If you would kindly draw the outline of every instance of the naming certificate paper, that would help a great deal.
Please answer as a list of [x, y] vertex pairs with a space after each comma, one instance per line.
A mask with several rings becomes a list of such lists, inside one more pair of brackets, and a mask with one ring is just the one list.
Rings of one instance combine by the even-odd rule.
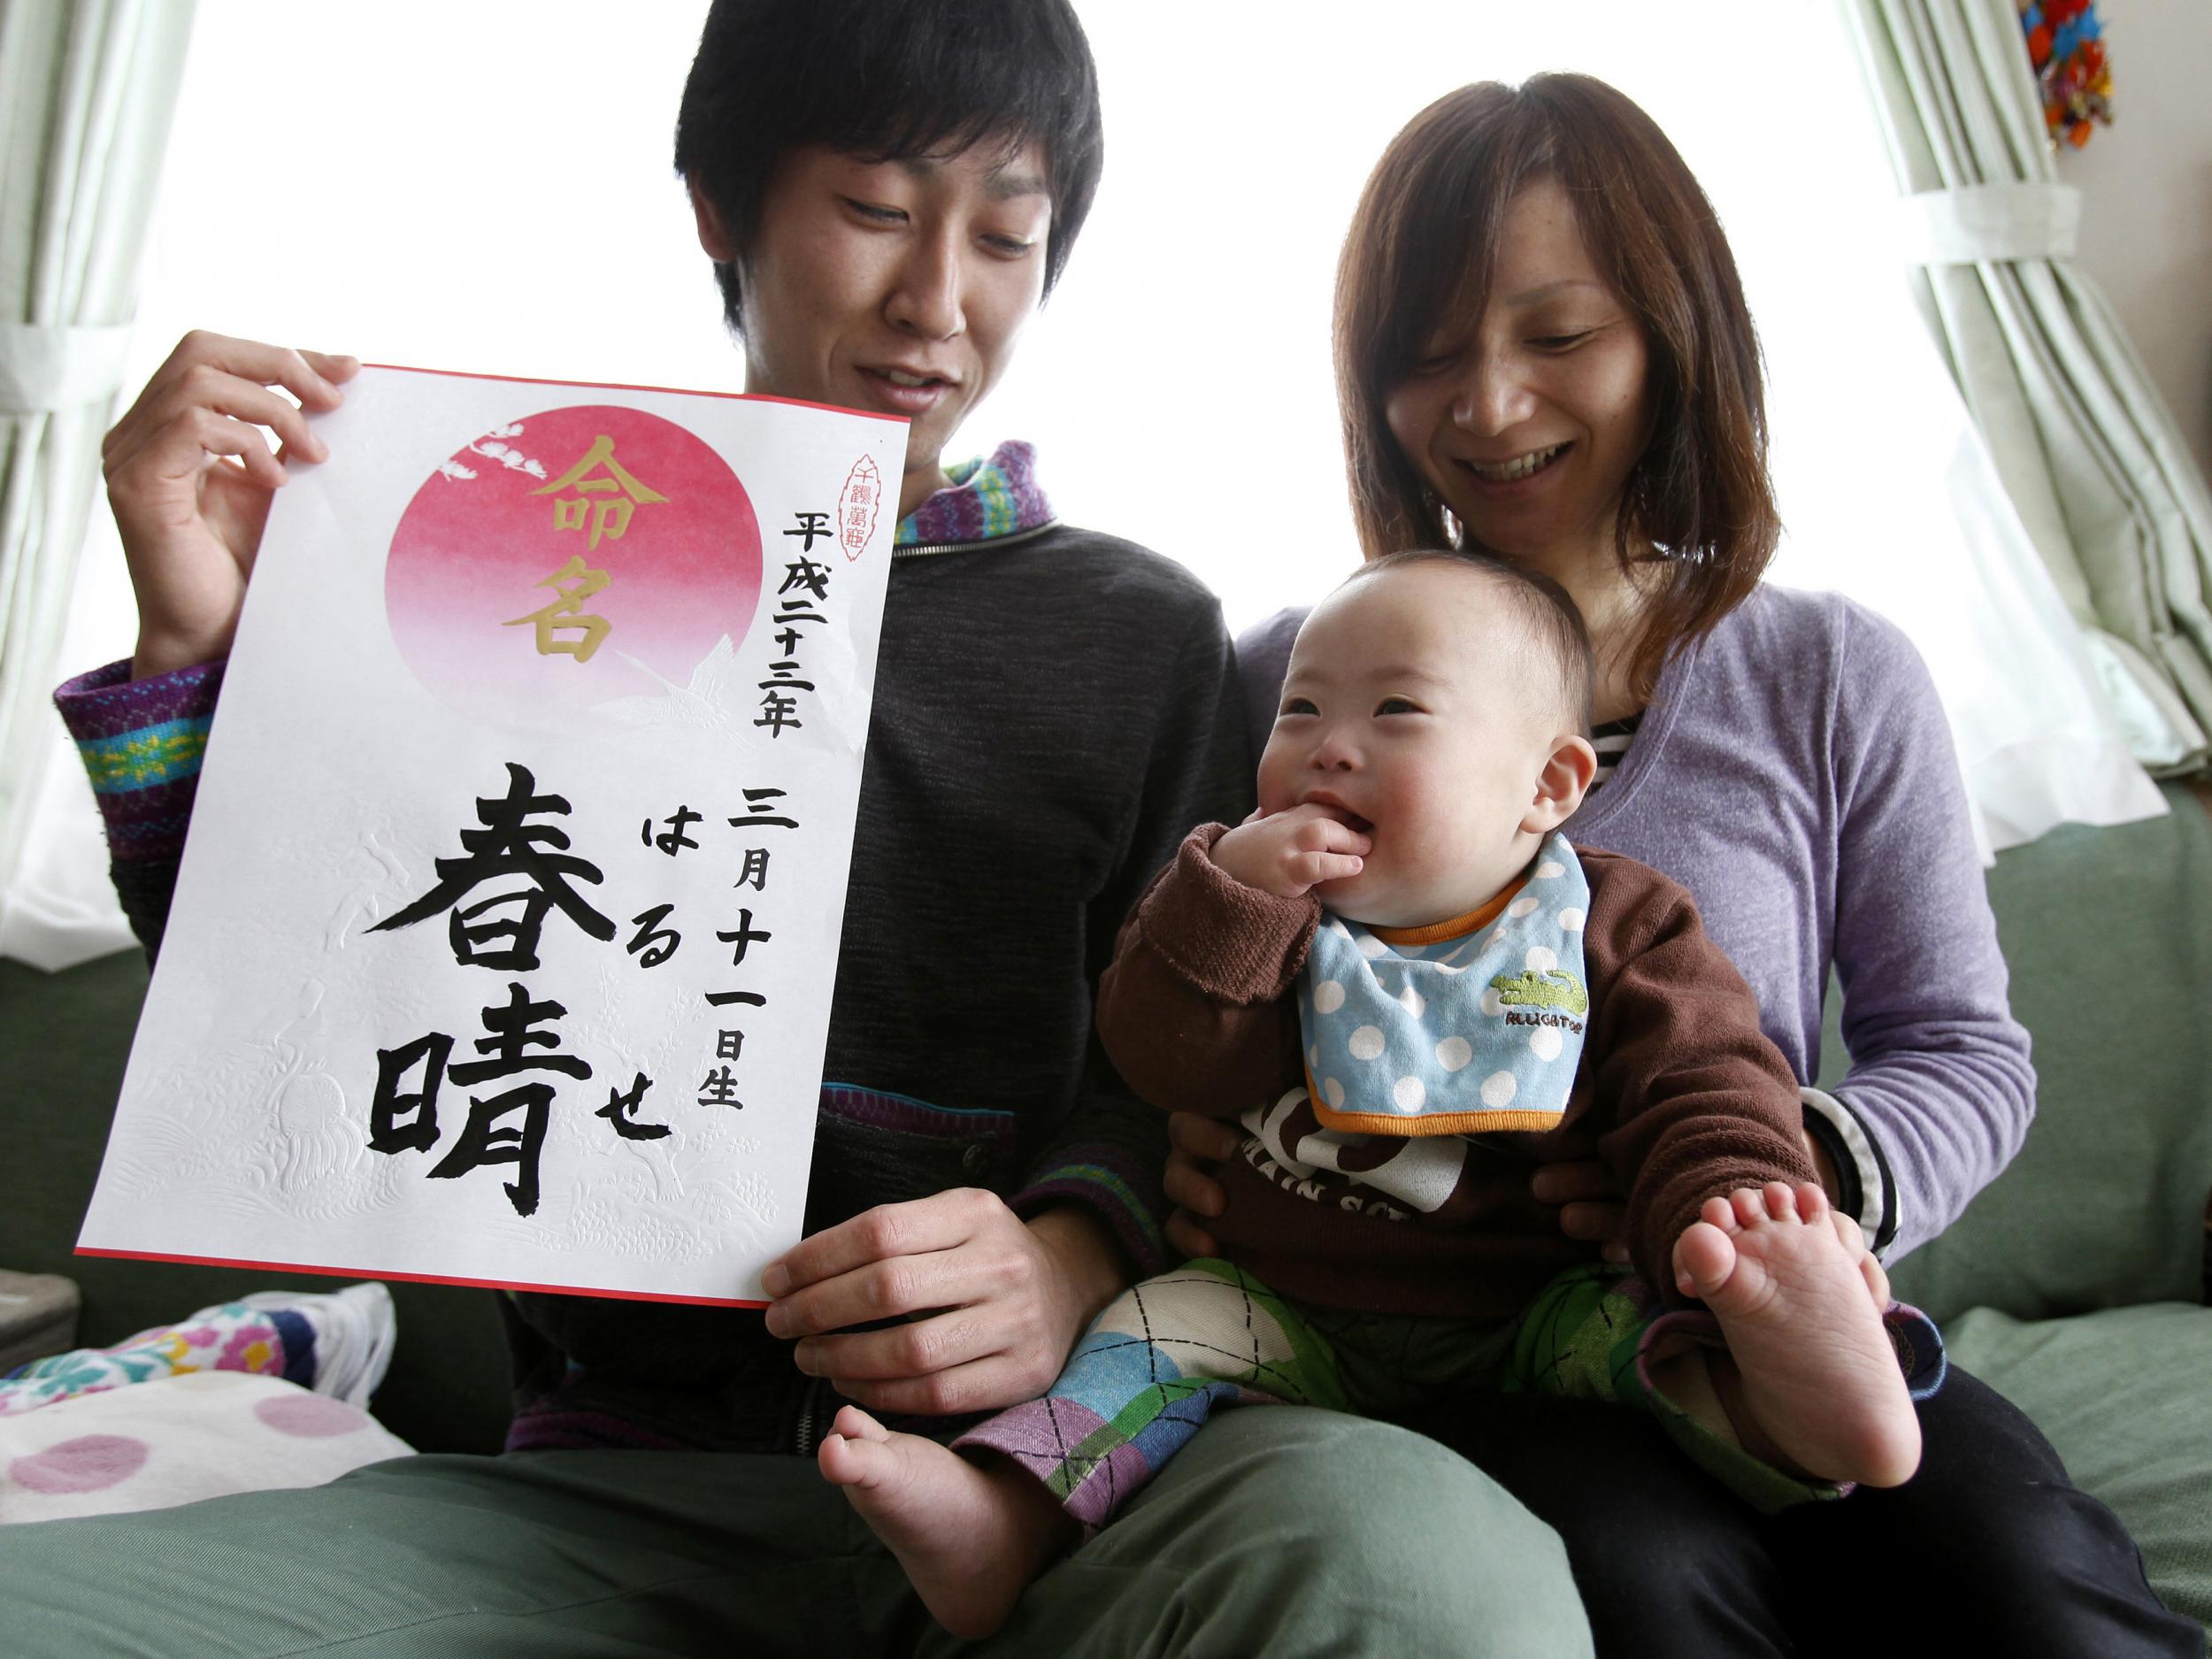
[[277, 491], [213, 724], [175, 896], [80, 1251], [707, 1302], [759, 1302], [759, 1270], [799, 1239], [906, 437], [901, 419], [769, 399], [366, 368], [315, 426], [332, 454]]

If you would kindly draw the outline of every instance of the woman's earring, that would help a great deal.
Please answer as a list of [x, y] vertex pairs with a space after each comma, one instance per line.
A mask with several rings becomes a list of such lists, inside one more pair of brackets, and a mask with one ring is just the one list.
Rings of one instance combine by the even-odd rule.
[[1624, 488], [1624, 506], [1628, 522], [1634, 526], [1637, 535], [1649, 545], [1656, 557], [1665, 562], [1673, 562], [1683, 557], [1678, 550], [1658, 541], [1651, 534], [1653, 488], [1648, 466], [1640, 461], [1632, 471]]
[[1463, 538], [1463, 526], [1434, 490], [1425, 488], [1422, 492], [1423, 506], [1427, 514], [1440, 526], [1447, 545], [1455, 549], [1462, 545]]

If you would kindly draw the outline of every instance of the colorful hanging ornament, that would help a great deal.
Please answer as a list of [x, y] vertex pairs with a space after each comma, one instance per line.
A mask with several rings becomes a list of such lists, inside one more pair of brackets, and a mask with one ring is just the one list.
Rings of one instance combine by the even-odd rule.
[[2086, 144], [2096, 124], [2111, 124], [2111, 80], [2093, 0], [2019, 0], [2019, 12], [2030, 56], [2039, 82], [2047, 128], [2054, 141], [2062, 137], [2076, 149]]

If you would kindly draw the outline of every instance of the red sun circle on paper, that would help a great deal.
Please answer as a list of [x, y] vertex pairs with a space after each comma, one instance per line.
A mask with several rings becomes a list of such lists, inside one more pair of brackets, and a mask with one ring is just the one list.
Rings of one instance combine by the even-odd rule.
[[544, 729], [569, 726], [599, 703], [682, 688], [724, 638], [741, 644], [755, 616], [762, 583], [761, 538], [755, 510], [734, 472], [705, 442], [671, 420], [628, 407], [582, 404], [530, 414], [495, 428], [453, 454], [419, 488], [396, 526], [387, 559], [384, 595], [393, 639], [412, 674], [439, 701], [477, 720]]

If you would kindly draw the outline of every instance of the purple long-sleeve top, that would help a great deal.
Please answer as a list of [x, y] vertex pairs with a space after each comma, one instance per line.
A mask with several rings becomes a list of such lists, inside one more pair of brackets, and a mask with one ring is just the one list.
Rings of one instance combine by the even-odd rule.
[[[1852, 1064], [1831, 1094], [1806, 1088], [1807, 1123], [1829, 1146], [1851, 1189], [1846, 1200], [1892, 1260], [1942, 1231], [2017, 1151], [2034, 1111], [2028, 1034], [2009, 1014], [2007, 981], [1948, 726], [1923, 661], [1897, 627], [1842, 596], [1763, 586], [1699, 646], [1671, 659], [1620, 767], [1564, 827], [1574, 843], [1631, 855], [1688, 887], [1707, 926], [1759, 996], [1764, 1030], [1807, 1086], [1819, 1069], [1823, 1000], [1832, 966], [1843, 989], [1842, 1031]], [[1237, 646], [1256, 738], [1264, 740], [1302, 612], [1287, 610], [1248, 631]]]

